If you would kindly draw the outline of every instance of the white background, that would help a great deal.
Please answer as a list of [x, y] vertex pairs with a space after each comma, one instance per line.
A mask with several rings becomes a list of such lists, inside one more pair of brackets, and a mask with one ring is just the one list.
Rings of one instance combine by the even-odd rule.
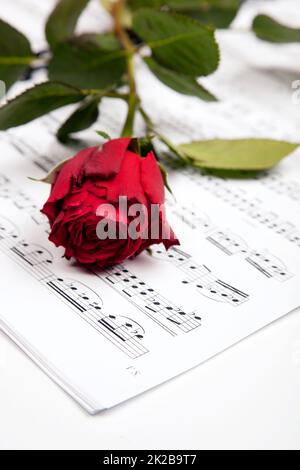
[[52, 382], [4, 335], [0, 333], [0, 398], [0, 448], [7, 449], [178, 449], [300, 448], [300, 406], [299, 402], [300, 382], [300, 314], [296, 311], [197, 368], [155, 389], [113, 409], [96, 416], [90, 416]]
[[199, 367], [160, 387], [98, 416], [91, 417], [42, 373], [8, 338], [0, 332], [0, 448], [5, 449], [163, 449], [272, 448], [300, 448], [300, 311], [292, 313]]

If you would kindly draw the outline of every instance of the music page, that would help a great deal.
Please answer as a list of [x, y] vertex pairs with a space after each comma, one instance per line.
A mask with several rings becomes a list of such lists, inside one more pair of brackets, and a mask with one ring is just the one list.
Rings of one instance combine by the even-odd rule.
[[[273, 170], [248, 178], [242, 174], [234, 178], [205, 171], [186, 169], [179, 172], [169, 167], [169, 179], [173, 194], [167, 193], [166, 209], [169, 221], [181, 244], [166, 251], [162, 245], [155, 245], [151, 253], [144, 253], [119, 265], [104, 270], [81, 267], [63, 257], [63, 251], [48, 241], [49, 223], [40, 211], [49, 193], [49, 185], [28, 179], [44, 177], [53, 166], [76, 153], [76, 149], [59, 144], [55, 136], [58, 126], [73, 111], [71, 106], [66, 110], [59, 110], [28, 125], [2, 132], [0, 136], [0, 285], [1, 295], [0, 326], [49, 375], [91, 413], [114, 406], [190, 369], [300, 306], [300, 152], [296, 151]], [[219, 97], [220, 102], [208, 104], [194, 98], [179, 95], [161, 84], [139, 63], [139, 84], [146, 108], [151, 103], [152, 116], [160, 125], [160, 131], [177, 142], [217, 137], [230, 138], [263, 136], [298, 141], [300, 109], [292, 103], [290, 86], [279, 73], [273, 74], [255, 62], [255, 54], [247, 54], [241, 59], [236, 37], [253, 51], [255, 47], [269, 49], [276, 69], [277, 58], [272, 45], [262, 44], [243, 32], [218, 32], [224, 58], [219, 71], [205, 82]], [[113, 136], [118, 134], [125, 111], [123, 103], [104, 99], [100, 108], [101, 128]], [[265, 87], [270, 98], [280, 95], [281, 104], [273, 102], [274, 109], [262, 106], [258, 91]], [[88, 146], [100, 142], [96, 132], [89, 130], [80, 135]], [[8, 1], [4, 13], [12, 22], [14, 8], [20, 8], [22, 1], [18, 0], [13, 5]], [[99, 6], [93, 4], [85, 16], [84, 22], [95, 21], [95, 9], [104, 15]], [[41, 19], [46, 12], [39, 2], [32, 0], [33, 12]], [[33, 83], [27, 81], [15, 86], [10, 93], [16, 94]], [[46, 80], [42, 71], [31, 78], [35, 83]], [[257, 90], [249, 91], [248, 85], [257, 74]], [[291, 65], [294, 59], [294, 47], [286, 46]], [[232, 83], [233, 75], [241, 77], [238, 83]], [[43, 38], [39, 36], [35, 40], [42, 45]], [[29, 25], [33, 13], [27, 12]], [[259, 80], [264, 80], [268, 86], [262, 87]], [[275, 105], [280, 107], [280, 113], [275, 113]]]

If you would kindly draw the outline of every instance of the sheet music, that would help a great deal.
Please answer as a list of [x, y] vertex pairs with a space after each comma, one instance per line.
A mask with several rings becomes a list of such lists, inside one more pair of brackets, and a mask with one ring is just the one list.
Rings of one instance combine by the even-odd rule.
[[[66, 110], [59, 110], [26, 126], [10, 130], [0, 135], [0, 254], [2, 307], [0, 313], [0, 326], [58, 382], [91, 412], [111, 407], [151, 388], [195, 366], [299, 306], [300, 254], [300, 153], [296, 152], [273, 170], [250, 180], [241, 177], [233, 180], [214, 176], [197, 170], [170, 171], [170, 183], [175, 197], [167, 195], [168, 218], [182, 244], [166, 252], [162, 246], [154, 246], [152, 257], [145, 253], [134, 259], [104, 271], [90, 271], [62, 258], [62, 250], [48, 242], [49, 224], [39, 210], [50, 191], [46, 185], [29, 181], [27, 177], [41, 177], [58, 162], [75, 151], [58, 143], [54, 135], [59, 124], [72, 110], [71, 106]], [[194, 138], [256, 136], [297, 139], [297, 120], [300, 108], [291, 104], [290, 95], [277, 76], [266, 78], [274, 96], [280, 87], [284, 111], [275, 118], [270, 109], [246, 96], [241, 82], [237, 91], [231, 79], [234, 70], [249, 71], [248, 87], [256, 87], [252, 77], [256, 72], [249, 58], [243, 60], [231, 51], [236, 48], [235, 33], [225, 32], [219, 34], [226, 58], [217, 74], [205, 80], [212, 90], [224, 95], [224, 101], [214, 104], [207, 104], [193, 98], [181, 96], [163, 86], [139, 64], [139, 83], [147, 108], [162, 132], [178, 142]], [[118, 101], [104, 100], [101, 106], [100, 127], [114, 136], [118, 134], [125, 109]], [[37, 0], [28, 0], [36, 9], [36, 15], [42, 19], [46, 11]], [[90, 130], [80, 135], [92, 146], [98, 137]], [[88, 22], [97, 6], [92, 5], [83, 22]], [[27, 82], [15, 86], [11, 94], [31, 84]], [[41, 72], [33, 77], [34, 82], [45, 80]], [[25, 0], [18, 0], [13, 4], [16, 11]], [[44, 39], [40, 36], [35, 39], [42, 45]], [[10, 4], [6, 14], [14, 10]], [[142, 130], [138, 121], [137, 132]], [[253, 39], [243, 36], [246, 42]]]

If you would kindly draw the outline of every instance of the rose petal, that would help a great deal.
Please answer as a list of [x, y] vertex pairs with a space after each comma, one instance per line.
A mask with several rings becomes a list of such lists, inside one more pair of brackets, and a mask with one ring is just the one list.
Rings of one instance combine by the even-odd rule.
[[143, 188], [150, 200], [154, 204], [163, 204], [165, 197], [164, 184], [162, 176], [157, 162], [153, 152], [149, 152], [146, 158], [142, 158], [141, 173], [141, 180]]
[[110, 202], [117, 202], [120, 196], [126, 196], [128, 202], [134, 200], [146, 205], [146, 201], [143, 189], [141, 183], [140, 173], [142, 158], [136, 154], [130, 151], [127, 151], [124, 158], [119, 172], [113, 180], [107, 181], [106, 185], [107, 189], [107, 197]]
[[84, 164], [93, 154], [99, 148], [95, 147], [91, 147], [81, 151], [75, 156], [66, 162], [65, 164], [59, 172], [53, 185], [50, 196], [47, 202], [49, 203], [58, 201], [60, 199], [64, 198], [70, 191], [71, 187], [71, 183], [82, 179], [82, 175]]
[[130, 138], [122, 138], [118, 139], [112, 140], [103, 145], [103, 147], [97, 151], [93, 153], [89, 159], [85, 161], [84, 168], [84, 173], [86, 178], [97, 178], [108, 179], [112, 178], [118, 174], [124, 158], [126, 152], [129, 146], [132, 139]]

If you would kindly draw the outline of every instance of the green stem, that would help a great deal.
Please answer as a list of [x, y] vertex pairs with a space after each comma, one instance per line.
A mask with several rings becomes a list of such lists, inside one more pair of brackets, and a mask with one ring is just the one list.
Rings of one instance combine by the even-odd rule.
[[93, 96], [101, 98], [102, 97], [109, 97], [121, 99], [128, 101], [129, 95], [126, 93], [120, 93], [112, 91], [103, 90], [99, 89], [85, 89], [81, 90], [84, 95], [89, 96]]
[[180, 160], [184, 164], [188, 162], [188, 160], [185, 154], [178, 149], [167, 137], [157, 131], [150, 117], [146, 112], [142, 106], [141, 107], [140, 105], [139, 110], [142, 116], [147, 127], [147, 130], [152, 132], [153, 134], [157, 136], [159, 140], [167, 146]]
[[29, 56], [19, 57], [15, 56], [11, 56], [7, 57], [1, 57], [0, 60], [0, 65], [31, 65], [37, 58], [33, 56]]
[[124, 48], [127, 52], [127, 69], [129, 89], [128, 106], [128, 110], [126, 120], [121, 135], [123, 137], [129, 137], [133, 135], [136, 110], [140, 102], [137, 92], [135, 77], [134, 56], [136, 49], [122, 25], [122, 16], [126, 0], [119, 0], [113, 5], [112, 14], [115, 24], [115, 32]]
[[128, 110], [126, 119], [121, 135], [123, 137], [130, 137], [133, 135], [134, 127], [135, 116], [137, 108], [139, 102], [139, 98], [134, 94], [130, 93], [129, 95], [128, 104]]

